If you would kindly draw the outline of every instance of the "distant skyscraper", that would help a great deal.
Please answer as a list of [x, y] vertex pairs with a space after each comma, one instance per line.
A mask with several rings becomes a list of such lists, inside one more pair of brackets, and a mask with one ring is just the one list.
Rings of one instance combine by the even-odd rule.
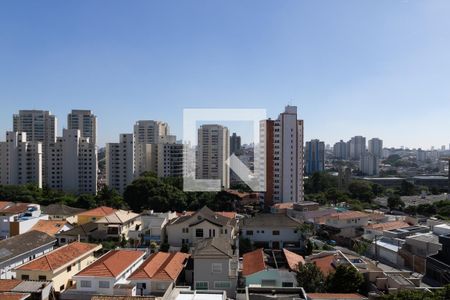
[[6, 132], [6, 142], [0, 142], [0, 185], [10, 185], [33, 184], [39, 187], [42, 187], [42, 142], [31, 142], [27, 141], [27, 134], [24, 132]]
[[347, 143], [342, 140], [341, 140], [333, 145], [333, 152], [334, 156], [338, 159], [346, 159], [348, 158], [347, 153]]
[[241, 149], [241, 137], [239, 136], [235, 133], [234, 132], [230, 138], [230, 154], [238, 154]]
[[73, 110], [68, 114], [67, 121], [67, 127], [69, 130], [74, 129], [78, 129], [81, 133], [81, 137], [85, 138], [89, 138], [92, 144], [97, 145], [97, 117], [89, 110]]
[[362, 156], [360, 160], [360, 168], [361, 172], [365, 175], [372, 176], [378, 175], [379, 173], [379, 160], [376, 155], [373, 154], [367, 151]]
[[63, 137], [58, 137], [56, 142], [49, 144], [47, 156], [48, 165], [47, 166], [47, 185], [51, 188], [77, 194], [97, 194], [98, 153], [96, 145], [91, 141], [90, 137], [83, 137], [79, 129], [63, 129]]
[[133, 134], [121, 134], [119, 143], [106, 143], [106, 181], [108, 186], [117, 190], [118, 192], [123, 193], [127, 185], [129, 185], [133, 180], [135, 176], [135, 159], [134, 155], [135, 151], [135, 142]]
[[418, 150], [417, 148], [416, 158], [418, 162], [422, 162], [426, 161], [427, 157], [427, 151], [425, 151], [420, 148]]
[[43, 176], [44, 184], [46, 183], [47, 157], [47, 153], [48, 145], [56, 141], [57, 122], [57, 118], [48, 111], [40, 110], [20, 110], [18, 114], [13, 114], [13, 132], [25, 132], [26, 134], [27, 141], [32, 142], [42, 142], [43, 170]]
[[220, 125], [210, 124], [201, 125], [198, 131], [197, 162], [196, 161], [197, 171], [196, 179], [221, 179], [221, 185], [225, 188], [229, 188], [230, 178], [230, 171], [228, 165], [224, 162], [230, 157], [230, 149], [229, 142], [230, 140], [228, 128]]
[[274, 203], [297, 202], [304, 200], [303, 184], [304, 162], [304, 152], [303, 143], [304, 139], [303, 132], [303, 120], [297, 119], [297, 106], [286, 106], [284, 112], [280, 114], [277, 120], [264, 120], [260, 122], [260, 151], [265, 159], [265, 168], [262, 170], [266, 187], [266, 192], [261, 195], [266, 206], [270, 206]]
[[373, 154], [379, 159], [383, 157], [383, 142], [381, 139], [377, 138], [373, 138], [368, 141], [368, 151]]
[[351, 139], [349, 143], [349, 151], [350, 159], [355, 160], [359, 160], [365, 152], [366, 150], [366, 138], [362, 136], [356, 136], [352, 138]]
[[319, 141], [317, 138], [306, 143], [305, 152], [305, 165], [306, 175], [310, 175], [316, 172], [321, 172], [325, 170], [325, 147], [324, 142]]

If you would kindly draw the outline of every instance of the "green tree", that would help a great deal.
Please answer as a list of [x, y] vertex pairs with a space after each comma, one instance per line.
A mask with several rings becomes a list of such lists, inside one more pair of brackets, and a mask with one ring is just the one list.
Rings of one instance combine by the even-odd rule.
[[324, 287], [325, 279], [324, 275], [320, 269], [316, 265], [312, 263], [307, 263], [298, 267], [296, 276], [297, 280], [299, 286], [303, 287], [307, 293], [323, 292], [325, 291]]
[[401, 196], [409, 196], [417, 194], [416, 188], [415, 188], [414, 184], [405, 180], [404, 179], [401, 183], [400, 189], [399, 191]]
[[358, 272], [355, 268], [349, 265], [339, 265], [334, 272], [329, 274], [326, 281], [327, 291], [333, 293], [356, 293], [361, 288], [364, 281], [362, 274]]
[[405, 204], [401, 199], [400, 195], [396, 194], [392, 194], [394, 195], [389, 196], [387, 200], [387, 206], [388, 206], [390, 210], [396, 210], [396, 209], [400, 210], [404, 208], [405, 206]]
[[348, 189], [350, 193], [351, 198], [356, 199], [361, 201], [370, 202], [375, 196], [373, 192], [371, 183], [365, 181], [359, 180], [353, 180], [349, 185]]
[[170, 248], [170, 245], [166, 242], [165, 242], [161, 244], [159, 250], [162, 252], [168, 252]]

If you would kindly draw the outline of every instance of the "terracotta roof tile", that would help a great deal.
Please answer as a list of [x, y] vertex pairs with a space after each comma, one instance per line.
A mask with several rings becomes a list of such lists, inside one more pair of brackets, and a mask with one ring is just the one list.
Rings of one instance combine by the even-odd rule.
[[22, 213], [27, 211], [29, 206], [32, 205], [29, 203], [10, 203], [10, 204], [5, 206], [2, 208], [1, 208], [0, 212], [3, 213], [17, 214]]
[[366, 299], [365, 297], [359, 294], [355, 294], [343, 293], [342, 294], [338, 293], [308, 293], [308, 298], [312, 300], [319, 299]]
[[236, 212], [229, 212], [223, 211], [221, 212], [217, 212], [217, 214], [221, 215], [230, 219], [235, 219], [236, 217]]
[[393, 221], [389, 222], [376, 224], [370, 224], [366, 226], [366, 228], [376, 230], [382, 231], [389, 230], [398, 229], [407, 227], [411, 226], [409, 224], [403, 221]]
[[131, 265], [137, 261], [144, 256], [144, 251], [124, 250], [111, 250], [106, 254], [101, 257], [96, 261], [74, 276], [81, 276], [116, 277], [124, 271]]
[[19, 267], [17, 270], [32, 270], [53, 271], [59, 268], [64, 266], [74, 260], [84, 255], [88, 252], [97, 250], [101, 249], [101, 245], [85, 243], [77, 242], [73, 242], [73, 243], [63, 246]]
[[283, 248], [283, 251], [287, 261], [290, 269], [294, 271], [296, 271], [300, 263], [302, 265], [306, 263], [305, 262], [304, 258], [302, 256]]
[[30, 296], [30, 294], [22, 293], [0, 293], [0, 299], [3, 300], [24, 300], [29, 298]]
[[335, 269], [332, 264], [334, 260], [334, 254], [330, 253], [331, 254], [319, 257], [315, 257], [309, 258], [309, 261], [317, 265], [317, 266], [322, 272], [325, 276], [334, 271]]
[[369, 217], [369, 215], [365, 213], [358, 211], [344, 211], [346, 212], [335, 213], [330, 215], [329, 218], [342, 219], [342, 220], [358, 218]]
[[246, 276], [265, 270], [266, 268], [264, 253], [262, 248], [249, 252], [243, 255], [243, 266], [242, 275]]
[[129, 279], [140, 279], [144, 278], [151, 279], [166, 280], [173, 281], [177, 279], [184, 267], [185, 260], [191, 255], [184, 253], [180, 252], [170, 253], [159, 252], [152, 255], [134, 272], [130, 275]]
[[0, 201], [0, 210], [1, 210], [7, 206], [13, 203], [10, 202], [8, 201]]
[[105, 206], [101, 206], [90, 210], [79, 213], [78, 216], [92, 216], [96, 217], [101, 216], [106, 216], [111, 214], [115, 212], [116, 210], [110, 207]]
[[53, 236], [61, 230], [67, 222], [62, 220], [40, 220], [30, 229], [46, 233], [52, 236]]
[[14, 279], [2, 279], [4, 280], [0, 280], [0, 292], [6, 292], [10, 291], [14, 288], [19, 284], [23, 281], [22, 280]]

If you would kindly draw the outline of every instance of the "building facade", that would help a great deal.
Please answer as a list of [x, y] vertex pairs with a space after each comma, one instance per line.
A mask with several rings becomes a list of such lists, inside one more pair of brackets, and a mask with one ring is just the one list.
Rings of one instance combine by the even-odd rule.
[[377, 138], [373, 138], [368, 141], [368, 151], [374, 155], [379, 159], [381, 159], [383, 156], [383, 142], [381, 139]]
[[119, 143], [106, 143], [106, 180], [108, 187], [116, 189], [119, 193], [123, 193], [127, 185], [129, 185], [133, 180], [135, 176], [135, 140], [133, 134], [121, 134]]
[[364, 175], [371, 176], [375, 176], [379, 174], [379, 158], [375, 155], [369, 152], [365, 152], [367, 153], [364, 153], [360, 160], [360, 170]]
[[335, 158], [340, 159], [344, 159], [342, 160], [348, 159], [347, 152], [347, 143], [342, 140], [341, 140], [333, 145], [333, 153], [335, 157]]
[[362, 156], [366, 151], [366, 138], [362, 136], [354, 136], [356, 137], [352, 137], [348, 144], [349, 149], [348, 147], [349, 158], [353, 160], [360, 160]]
[[316, 172], [323, 172], [325, 169], [325, 143], [315, 139], [310, 141], [306, 142], [305, 155], [305, 174], [310, 175]]

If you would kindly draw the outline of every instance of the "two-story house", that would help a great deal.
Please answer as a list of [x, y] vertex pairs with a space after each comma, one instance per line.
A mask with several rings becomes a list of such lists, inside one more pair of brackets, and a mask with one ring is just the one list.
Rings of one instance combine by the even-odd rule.
[[181, 247], [183, 244], [194, 245], [207, 238], [219, 237], [227, 239], [230, 241], [234, 240], [237, 234], [237, 226], [238, 222], [234, 213], [215, 212], [205, 206], [198, 211], [192, 214], [186, 214], [174, 219], [167, 225], [166, 230], [169, 244], [173, 247]]
[[334, 229], [338, 232], [337, 235], [338, 236], [346, 238], [351, 238], [362, 235], [364, 231], [363, 227], [367, 226], [369, 221], [370, 215], [359, 211], [346, 211], [334, 213], [328, 216], [324, 224]]
[[139, 229], [134, 231], [130, 231], [129, 234], [130, 238], [138, 239], [138, 238], [142, 237], [144, 243], [148, 244], [152, 242], [161, 243], [166, 239], [166, 225], [173, 219], [178, 217], [176, 212], [171, 212], [161, 213], [150, 210], [149, 211], [145, 211], [140, 214], [141, 225]]
[[153, 254], [145, 260], [143, 264], [127, 278], [132, 284], [136, 286], [138, 295], [144, 295], [161, 296], [165, 294], [168, 289], [176, 285], [182, 272], [186, 266], [188, 259], [191, 255], [180, 252], [167, 253], [163, 252], [159, 252]]
[[76, 223], [77, 224], [84, 224], [90, 222], [95, 222], [100, 219], [111, 214], [116, 211], [116, 210], [110, 207], [105, 206], [101, 206], [90, 210], [81, 212], [75, 215], [71, 218], [72, 222]]
[[116, 210], [110, 214], [103, 217], [96, 221], [95, 222], [99, 228], [95, 234], [97, 238], [104, 239], [108, 239], [110, 238], [119, 240], [124, 237], [124, 238], [129, 239], [129, 232], [139, 230], [141, 223], [139, 215], [130, 211], [122, 210]]
[[244, 238], [248, 238], [256, 247], [278, 249], [287, 247], [290, 248], [298, 248], [300, 245], [300, 233], [299, 229], [301, 222], [289, 216], [282, 214], [260, 214], [253, 217], [244, 219], [241, 229], [241, 236]]
[[12, 236], [19, 235], [28, 231], [40, 220], [44, 220], [48, 219], [48, 215], [42, 214], [40, 209], [40, 205], [36, 204], [26, 203], [13, 203], [11, 202], [6, 205], [0, 209], [0, 238], [4, 239]]
[[90, 264], [95, 261], [94, 252], [99, 250], [103, 247], [101, 245], [84, 243], [78, 242], [74, 242], [47, 253], [15, 269], [16, 277], [22, 280], [36, 280], [43, 281], [52, 280], [55, 292], [61, 292], [71, 285], [72, 276], [79, 272]]
[[202, 240], [201, 242], [197, 243], [192, 255], [194, 268], [193, 287], [197, 290], [224, 290], [231, 297], [235, 297], [238, 275], [238, 254], [231, 243], [229, 239], [216, 237]]

